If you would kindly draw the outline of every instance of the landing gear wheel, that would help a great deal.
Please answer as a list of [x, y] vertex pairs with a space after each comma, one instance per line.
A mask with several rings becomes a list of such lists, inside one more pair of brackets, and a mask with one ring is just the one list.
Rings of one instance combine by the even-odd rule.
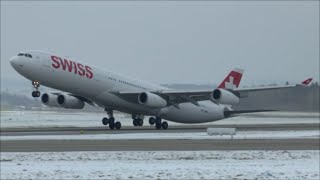
[[115, 127], [114, 117], [110, 117], [109, 120], [109, 127], [110, 129], [114, 129]]
[[155, 122], [161, 124], [162, 119], [160, 117], [156, 117]]
[[163, 123], [162, 121], [161, 127], [162, 125], [162, 129], [168, 129], [168, 124], [165, 120]]
[[154, 117], [150, 117], [149, 119], [149, 123], [150, 125], [154, 125], [156, 121]]
[[162, 125], [160, 123], [156, 123], [156, 127], [155, 125], [156, 129], [160, 130], [158, 129], [161, 129]]
[[139, 126], [143, 126], [143, 120], [141, 119], [137, 119], [138, 125]]
[[40, 97], [41, 93], [38, 91], [33, 91], [32, 93], [32, 97]]
[[109, 123], [109, 127], [110, 129], [114, 129], [115, 128], [115, 124], [113, 123]]
[[138, 126], [138, 120], [136, 119], [133, 120], [133, 125], [136, 126]]
[[121, 124], [118, 120], [114, 125], [117, 130], [121, 128]]
[[133, 125], [136, 126], [142, 126], [143, 124], [143, 120], [141, 119], [134, 119], [133, 121]]
[[110, 117], [109, 119], [109, 123], [112, 122], [114, 123], [115, 119], [114, 117]]
[[108, 125], [109, 121], [109, 119], [107, 118], [103, 118], [102, 121], [103, 126], [104, 125]]

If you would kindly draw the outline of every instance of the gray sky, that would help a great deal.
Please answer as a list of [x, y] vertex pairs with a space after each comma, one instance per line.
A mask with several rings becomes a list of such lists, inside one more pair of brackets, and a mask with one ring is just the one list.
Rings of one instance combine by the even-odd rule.
[[245, 74], [241, 84], [246, 85], [270, 83], [278, 83], [286, 81], [297, 82], [312, 76], [319, 82], [319, 2], [315, 1], [303, 2], [286, 1], [282, 2], [267, 1], [257, 2], [155, 2], [110, 2], [106, 1], [98, 2], [1, 2], [1, 88], [11, 88], [21, 85], [31, 86], [31, 84], [16, 73], [10, 65], [8, 59], [22, 50], [36, 49], [53, 51], [71, 57], [123, 74], [157, 83], [179, 83], [212, 84], [220, 83], [230, 69], [237, 67], [245, 69]]

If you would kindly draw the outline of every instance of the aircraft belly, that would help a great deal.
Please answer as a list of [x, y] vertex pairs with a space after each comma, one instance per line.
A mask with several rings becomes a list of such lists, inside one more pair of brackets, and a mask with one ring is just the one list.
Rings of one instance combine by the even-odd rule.
[[195, 106], [194, 104], [190, 103], [185, 103], [179, 104], [179, 109], [175, 107], [171, 106], [166, 108], [163, 108], [161, 112], [161, 117], [168, 120], [181, 123], [202, 123], [209, 122], [222, 119], [224, 118], [223, 111], [225, 106], [217, 105], [209, 101], [203, 101], [198, 103], [201, 106]]

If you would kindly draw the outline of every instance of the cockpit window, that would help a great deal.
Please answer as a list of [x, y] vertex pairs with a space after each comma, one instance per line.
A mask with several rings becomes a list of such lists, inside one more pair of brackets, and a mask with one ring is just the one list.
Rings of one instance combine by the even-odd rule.
[[25, 54], [26, 57], [32, 58], [33, 57], [29, 54]]
[[32, 58], [32, 55], [30, 54], [19, 53], [18, 56], [24, 56], [30, 58]]

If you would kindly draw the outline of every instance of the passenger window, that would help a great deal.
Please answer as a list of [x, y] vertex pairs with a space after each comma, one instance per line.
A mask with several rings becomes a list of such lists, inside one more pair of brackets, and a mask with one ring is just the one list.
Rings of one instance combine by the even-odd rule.
[[19, 53], [18, 56], [24, 56], [24, 54], [23, 53]]

